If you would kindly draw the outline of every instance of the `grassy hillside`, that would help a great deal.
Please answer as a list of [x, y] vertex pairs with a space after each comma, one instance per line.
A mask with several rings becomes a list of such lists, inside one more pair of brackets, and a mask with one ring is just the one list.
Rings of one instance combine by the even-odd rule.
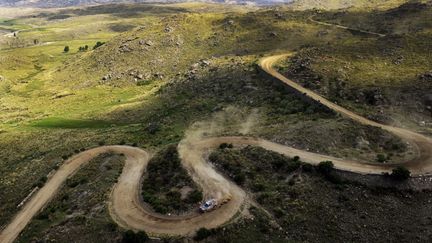
[[333, 12], [319, 14], [313, 18], [324, 21], [331, 22], [387, 34], [386, 37], [359, 41], [346, 39], [338, 45], [317, 46], [302, 50], [297, 56], [286, 63], [285, 70], [290, 75], [308, 87], [317, 90], [332, 100], [365, 114], [376, 120], [401, 126], [408, 126], [430, 133], [431, 113], [429, 101], [431, 84], [429, 74], [431, 72], [432, 46], [429, 40], [432, 38], [432, 4], [410, 3], [386, 11], [370, 13], [362, 12], [337, 13]]
[[387, 9], [391, 8], [396, 7], [408, 1], [406, 0], [357, 0], [353, 1], [335, 0], [296, 0], [290, 5], [295, 9], [301, 10], [312, 9], [336, 10], [339, 9], [370, 9], [368, 10], [375, 9]]

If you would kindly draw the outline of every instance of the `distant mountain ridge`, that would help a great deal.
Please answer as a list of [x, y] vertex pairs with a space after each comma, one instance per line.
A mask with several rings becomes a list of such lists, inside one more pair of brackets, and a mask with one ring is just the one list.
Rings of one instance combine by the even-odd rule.
[[188, 2], [206, 2], [215, 3], [238, 4], [257, 4], [261, 5], [264, 4], [287, 3], [291, 2], [293, 0], [259, 0], [255, 1], [243, 0], [0, 0], [0, 6], [5, 6], [16, 7], [20, 6], [41, 7], [61, 7], [74, 6], [96, 4], [121, 3], [165, 3]]
[[192, 2], [222, 3], [227, 4], [252, 5], [288, 4], [295, 9], [311, 9], [315, 8], [320, 9], [336, 9], [359, 8], [389, 8], [396, 7], [406, 2], [431, 2], [431, 0], [0, 0], [0, 7], [40, 7], [44, 8], [57, 7], [61, 7], [80, 6], [100, 4], [131, 3], [169, 3]]

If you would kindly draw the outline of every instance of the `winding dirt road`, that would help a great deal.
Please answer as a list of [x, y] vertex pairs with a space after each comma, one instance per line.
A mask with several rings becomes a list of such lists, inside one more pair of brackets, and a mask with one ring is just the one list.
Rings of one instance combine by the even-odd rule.
[[[224, 142], [240, 145], [253, 145], [290, 156], [299, 156], [303, 161], [313, 164], [326, 160], [331, 160], [338, 169], [365, 174], [378, 174], [389, 171], [399, 164], [376, 164], [347, 160], [301, 150], [257, 138], [241, 137], [216, 137], [182, 141], [179, 145], [179, 153], [183, 164], [193, 179], [202, 189], [206, 198], [216, 198], [220, 200], [227, 198], [231, 199], [228, 203], [213, 211], [205, 214], [192, 213], [187, 215], [177, 216], [171, 216], [161, 215], [154, 212], [140, 200], [140, 193], [141, 179], [150, 158], [149, 153], [141, 149], [125, 146], [105, 146], [92, 149], [81, 153], [66, 161], [38, 192], [28, 201], [11, 222], [0, 234], [0, 243], [7, 243], [12, 242], [39, 211], [44, 208], [60, 189], [66, 180], [93, 158], [100, 154], [110, 152], [125, 154], [126, 159], [123, 171], [117, 183], [113, 188], [109, 201], [109, 210], [112, 217], [119, 225], [125, 228], [137, 230], [144, 230], [153, 235], [186, 235], [191, 234], [201, 227], [212, 228], [222, 225], [235, 219], [246, 208], [249, 201], [245, 192], [235, 184], [218, 173], [211, 164], [207, 163], [205, 158], [209, 151], [217, 147]], [[278, 73], [273, 67], [276, 62], [291, 55], [284, 54], [264, 58], [260, 61], [260, 65], [263, 70], [284, 83], [346, 117], [350, 118], [362, 124], [378, 127], [412, 143], [416, 150], [417, 158], [402, 164], [411, 170], [414, 175], [426, 174], [432, 172], [432, 139], [411, 131], [400, 128], [384, 125], [371, 121], [327, 100], [316, 93], [307, 89]]]
[[[290, 57], [293, 54], [283, 54], [268, 57], [261, 59], [259, 65], [267, 73], [312, 99], [326, 106], [332, 110], [346, 117], [363, 124], [381, 128], [409, 142], [415, 146], [416, 157], [412, 160], [397, 164], [381, 164], [351, 161], [325, 156], [313, 153], [306, 153], [302, 156], [300, 155], [301, 151], [297, 150], [295, 151], [305, 162], [310, 162], [321, 160], [326, 157], [334, 162], [336, 168], [343, 170], [360, 173], [377, 174], [384, 172], [388, 172], [397, 166], [402, 165], [411, 170], [413, 175], [431, 174], [432, 170], [432, 139], [421, 134], [401, 128], [381, 124], [363, 117], [348, 110], [328, 100], [316, 93], [303, 87], [295, 82], [287, 78], [274, 69], [273, 67], [279, 60]], [[282, 151], [287, 151], [292, 149], [292, 148], [273, 146], [279, 147], [276, 151], [286, 154]], [[272, 150], [271, 148], [266, 148]]]

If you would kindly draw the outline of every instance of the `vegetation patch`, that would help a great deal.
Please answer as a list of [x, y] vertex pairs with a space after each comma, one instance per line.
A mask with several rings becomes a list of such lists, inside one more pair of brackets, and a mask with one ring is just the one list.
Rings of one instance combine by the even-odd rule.
[[121, 172], [124, 164], [124, 156], [113, 154], [102, 154], [92, 160], [72, 177], [43, 211], [39, 213], [18, 238], [17, 242], [32, 242], [47, 241], [68, 242], [72, 240], [79, 242], [101, 242], [99, 241], [111, 242], [119, 236], [121, 232], [116, 223], [113, 222], [109, 214], [106, 203], [111, 189]]
[[[206, 230], [200, 233], [210, 242], [228, 241], [245, 242], [263, 241], [278, 242], [304, 241], [331, 242], [343, 242], [352, 240], [366, 242], [379, 240], [386, 234], [386, 240], [405, 241], [415, 238], [420, 241], [427, 240], [432, 234], [432, 229], [426, 224], [418, 224], [432, 217], [430, 201], [432, 197], [430, 191], [417, 192], [400, 190], [396, 189], [369, 187], [345, 180], [341, 181], [334, 181], [331, 175], [336, 175], [331, 162], [327, 161], [322, 163], [315, 167], [299, 162], [299, 158], [288, 158], [276, 153], [259, 148], [249, 146], [244, 148], [218, 149], [210, 155], [210, 160], [226, 175], [232, 178], [241, 173], [245, 173], [245, 181], [240, 185], [249, 192], [257, 202], [257, 206], [250, 209], [252, 217], [243, 219], [237, 223], [220, 228], [210, 235]], [[404, 233], [394, 233], [395, 228], [404, 228]], [[242, 172], [235, 169], [242, 168]]]
[[83, 120], [75, 119], [53, 118], [45, 118], [47, 119], [40, 120], [32, 123], [31, 126], [43, 128], [58, 128], [69, 129], [90, 128], [105, 128], [116, 125], [112, 123], [107, 121], [97, 120]]
[[197, 187], [189, 176], [186, 170], [182, 167], [180, 158], [178, 154], [176, 145], [170, 145], [152, 158], [149, 162], [146, 175], [142, 185], [142, 194], [143, 200], [147, 203], [149, 203], [156, 212], [164, 214], [171, 213], [177, 214], [196, 208], [197, 203], [201, 201], [203, 197], [201, 190]]

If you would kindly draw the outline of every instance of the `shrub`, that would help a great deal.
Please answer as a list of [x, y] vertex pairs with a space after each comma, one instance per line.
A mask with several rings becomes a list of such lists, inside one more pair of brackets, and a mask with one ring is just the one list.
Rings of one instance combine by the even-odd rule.
[[131, 230], [129, 230], [123, 233], [122, 243], [142, 243], [148, 241], [149, 239], [148, 235], [143, 231], [140, 231], [136, 233]]
[[313, 166], [312, 165], [307, 163], [303, 163], [302, 166], [303, 171], [307, 172], [311, 172], [313, 170]]
[[322, 161], [324, 162], [320, 162], [317, 167], [318, 171], [323, 174], [326, 175], [330, 174], [333, 170], [334, 169], [334, 165], [332, 161]]
[[260, 183], [256, 183], [252, 185], [252, 190], [255, 192], [257, 192], [265, 190], [266, 186], [264, 184]]
[[105, 42], [102, 42], [98, 41], [93, 48], [94, 49], [96, 49], [101, 46], [105, 44]]
[[189, 193], [187, 200], [188, 202], [193, 203], [197, 203], [203, 200], [203, 196], [202, 192], [196, 189], [196, 190], [193, 191]]
[[147, 126], [147, 130], [149, 134], [153, 135], [157, 133], [160, 129], [160, 128], [159, 124], [153, 122], [151, 123]]
[[67, 186], [71, 188], [74, 188], [80, 184], [79, 181], [73, 180], [75, 181], [68, 180], [66, 183]]
[[114, 232], [116, 231], [118, 227], [116, 223], [112, 222], [108, 222], [106, 225], [106, 228], [109, 230], [107, 231]]
[[149, 84], [153, 81], [149, 80], [140, 80], [136, 82], [137, 86], [144, 86]]
[[220, 149], [233, 148], [233, 145], [231, 144], [225, 143], [221, 143], [219, 146]]
[[69, 52], [70, 49], [69, 46], [65, 46], [64, 49], [65, 54], [66, 53]]
[[234, 178], [233, 178], [236, 183], [240, 185], [243, 185], [244, 181], [245, 183], [246, 177], [243, 173], [239, 173], [235, 175]]
[[387, 157], [383, 154], [377, 154], [377, 159], [376, 160], [381, 163], [383, 163], [387, 161]]
[[404, 180], [408, 180], [406, 179], [410, 178], [411, 172], [407, 169], [404, 167], [398, 167], [394, 169], [393, 168], [391, 175], [391, 177], [397, 180], [403, 181]]
[[203, 240], [204, 239], [209, 237], [212, 233], [212, 231], [205, 228], [200, 228], [196, 233], [195, 238], [194, 236], [194, 240], [199, 241]]
[[291, 172], [296, 171], [299, 167], [300, 169], [301, 164], [302, 163], [298, 160], [293, 160], [287, 164], [285, 170], [287, 172]]

